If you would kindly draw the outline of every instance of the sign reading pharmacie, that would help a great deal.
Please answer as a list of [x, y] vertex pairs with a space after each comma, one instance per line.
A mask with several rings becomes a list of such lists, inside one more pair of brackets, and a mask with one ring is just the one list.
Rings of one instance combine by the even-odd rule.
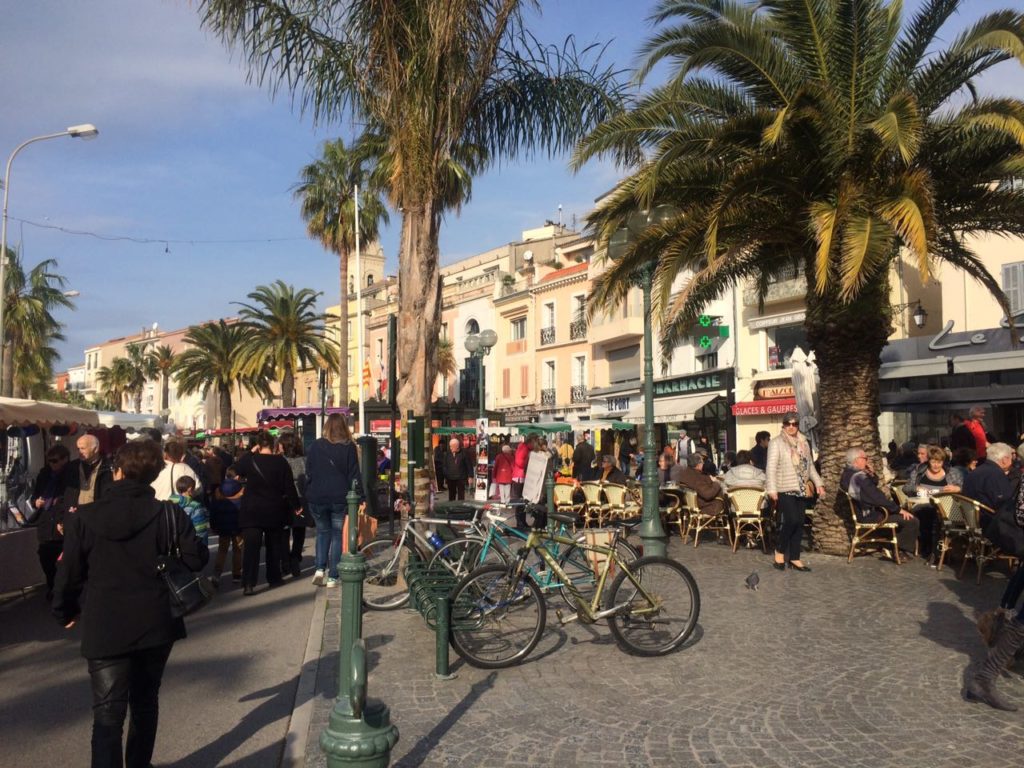
[[700, 373], [657, 380], [653, 384], [655, 398], [708, 392], [730, 391], [734, 386], [734, 372], [732, 368], [722, 368], [700, 372]]

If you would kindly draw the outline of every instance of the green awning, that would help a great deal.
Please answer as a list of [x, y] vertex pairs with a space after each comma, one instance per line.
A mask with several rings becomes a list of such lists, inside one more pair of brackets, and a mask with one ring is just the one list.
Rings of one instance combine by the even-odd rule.
[[550, 423], [540, 423], [518, 424], [516, 426], [520, 434], [547, 434], [566, 433], [572, 431], [572, 426], [566, 422], [554, 422]]
[[442, 435], [465, 434], [476, 434], [477, 431], [475, 427], [436, 427], [431, 430], [432, 434]]

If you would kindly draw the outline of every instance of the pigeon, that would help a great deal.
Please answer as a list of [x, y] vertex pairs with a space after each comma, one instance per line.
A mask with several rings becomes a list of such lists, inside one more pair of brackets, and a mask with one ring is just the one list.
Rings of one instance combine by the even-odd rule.
[[756, 571], [750, 574], [745, 580], [745, 584], [746, 588], [756, 591], [758, 587], [759, 581], [759, 577]]

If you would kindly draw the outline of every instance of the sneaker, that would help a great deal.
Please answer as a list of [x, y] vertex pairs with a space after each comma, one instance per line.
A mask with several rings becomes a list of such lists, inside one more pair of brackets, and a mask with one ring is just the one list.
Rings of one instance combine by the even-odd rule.
[[339, 585], [339, 580], [335, 578], [329, 577], [326, 579], [325, 586], [327, 588], [335, 588]]
[[323, 586], [325, 582], [325, 571], [322, 569], [317, 569], [314, 574], [312, 581], [312, 584], [316, 586]]

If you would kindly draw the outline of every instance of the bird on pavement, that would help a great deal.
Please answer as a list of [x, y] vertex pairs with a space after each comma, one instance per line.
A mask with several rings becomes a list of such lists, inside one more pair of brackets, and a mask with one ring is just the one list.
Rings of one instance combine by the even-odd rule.
[[756, 591], [758, 587], [759, 581], [759, 574], [755, 571], [750, 574], [745, 580], [745, 584], [746, 588]]

